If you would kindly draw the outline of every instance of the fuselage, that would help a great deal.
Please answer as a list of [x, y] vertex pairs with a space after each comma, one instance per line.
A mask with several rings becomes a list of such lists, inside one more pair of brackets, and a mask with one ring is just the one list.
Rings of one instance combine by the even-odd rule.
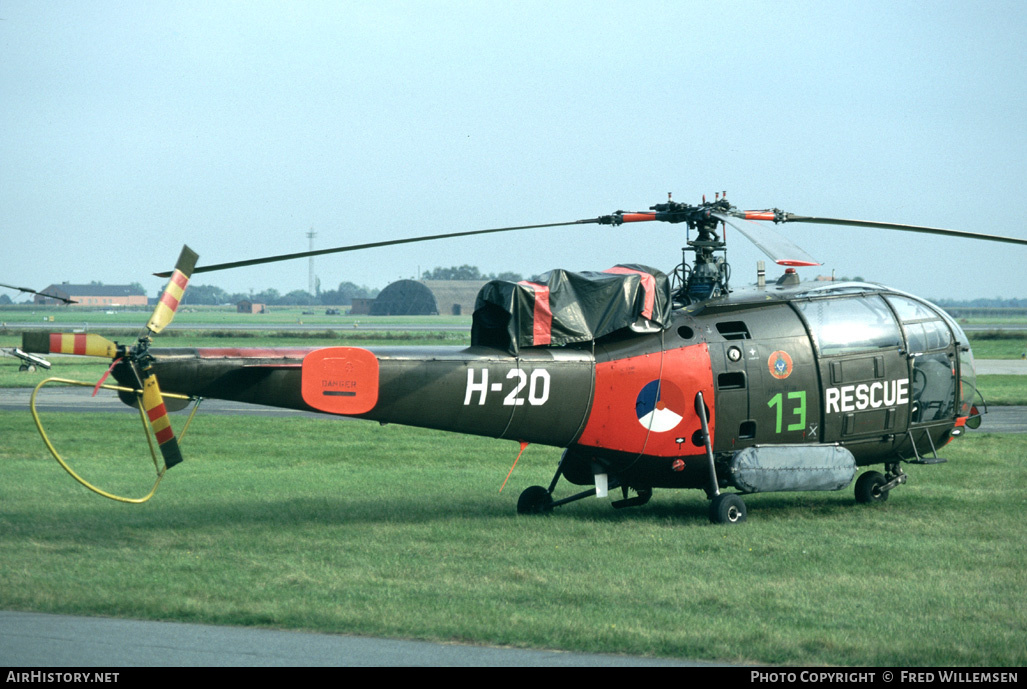
[[706, 447], [696, 403], [699, 393], [705, 406], [713, 452], [720, 458], [757, 445], [844, 445], [861, 465], [897, 461], [939, 446], [961, 432], [976, 392], [972, 358], [964, 332], [943, 311], [917, 298], [876, 285], [850, 284], [804, 285], [746, 291], [673, 311], [669, 327], [641, 334], [626, 328], [592, 342], [556, 347], [525, 347], [515, 355], [494, 347], [378, 348], [244, 348], [150, 349], [163, 391], [312, 411], [567, 448], [565, 474], [571, 482], [589, 484], [598, 468], [635, 486], [701, 487], [708, 476]]

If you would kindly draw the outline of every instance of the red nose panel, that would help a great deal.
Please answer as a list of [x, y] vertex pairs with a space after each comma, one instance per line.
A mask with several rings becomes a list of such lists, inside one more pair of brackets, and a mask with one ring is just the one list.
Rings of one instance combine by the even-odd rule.
[[349, 347], [334, 347], [315, 350], [304, 358], [302, 366], [302, 395], [305, 402], [312, 407], [325, 412], [344, 415], [364, 414], [374, 408], [378, 399], [379, 368], [378, 361], [373, 353], [365, 349]]

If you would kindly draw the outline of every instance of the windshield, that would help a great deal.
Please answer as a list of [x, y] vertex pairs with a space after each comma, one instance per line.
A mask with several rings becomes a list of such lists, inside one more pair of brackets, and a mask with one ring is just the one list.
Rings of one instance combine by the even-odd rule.
[[796, 305], [815, 337], [822, 356], [877, 350], [901, 346], [902, 340], [898, 326], [890, 310], [879, 295], [822, 299], [800, 302]]

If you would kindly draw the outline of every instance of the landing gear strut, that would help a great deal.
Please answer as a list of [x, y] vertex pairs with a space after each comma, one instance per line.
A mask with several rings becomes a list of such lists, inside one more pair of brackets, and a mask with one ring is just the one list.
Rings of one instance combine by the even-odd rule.
[[720, 492], [712, 446], [712, 438], [709, 431], [708, 422], [708, 411], [704, 403], [703, 395], [700, 390], [695, 396], [695, 410], [701, 422], [702, 439], [706, 450], [709, 469], [709, 485], [706, 490], [707, 495], [711, 500], [709, 511], [710, 521], [715, 524], [736, 524], [746, 521], [747, 512], [743, 499], [737, 494]]
[[[559, 480], [563, 474], [563, 461], [562, 459], [548, 488], [540, 486], [532, 486], [524, 490], [519, 497], [517, 507], [518, 514], [550, 514], [554, 508], [589, 497], [597, 495], [597, 488], [588, 489], [559, 500], [553, 500], [553, 492]], [[652, 498], [652, 488], [634, 488], [637, 494], [633, 497], [629, 497], [629, 486], [621, 484], [620, 479], [615, 476], [608, 478], [607, 489], [621, 488], [623, 499], [611, 502], [611, 506], [617, 509], [644, 505]], [[601, 470], [598, 466], [594, 468], [597, 472]]]

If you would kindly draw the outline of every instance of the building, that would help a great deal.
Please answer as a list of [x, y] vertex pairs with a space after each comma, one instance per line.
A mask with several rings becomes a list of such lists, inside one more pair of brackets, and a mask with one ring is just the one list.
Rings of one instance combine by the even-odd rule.
[[464, 280], [400, 280], [389, 285], [376, 297], [370, 306], [369, 315], [471, 315], [474, 310], [477, 294], [486, 281]]
[[350, 315], [369, 315], [371, 312], [371, 308], [374, 302], [374, 298], [358, 298], [354, 297], [351, 301]]
[[[147, 306], [148, 302], [146, 294], [137, 287], [131, 285], [71, 284], [66, 282], [59, 284], [53, 284], [42, 290], [43, 293], [58, 296], [75, 302], [69, 306], [92, 307], [116, 307]], [[38, 293], [34, 298], [34, 303], [41, 305], [64, 305], [66, 302], [48, 297]]]
[[243, 313], [260, 314], [267, 313], [267, 309], [266, 304], [254, 302], [250, 300], [243, 300], [236, 303], [238, 313]]

